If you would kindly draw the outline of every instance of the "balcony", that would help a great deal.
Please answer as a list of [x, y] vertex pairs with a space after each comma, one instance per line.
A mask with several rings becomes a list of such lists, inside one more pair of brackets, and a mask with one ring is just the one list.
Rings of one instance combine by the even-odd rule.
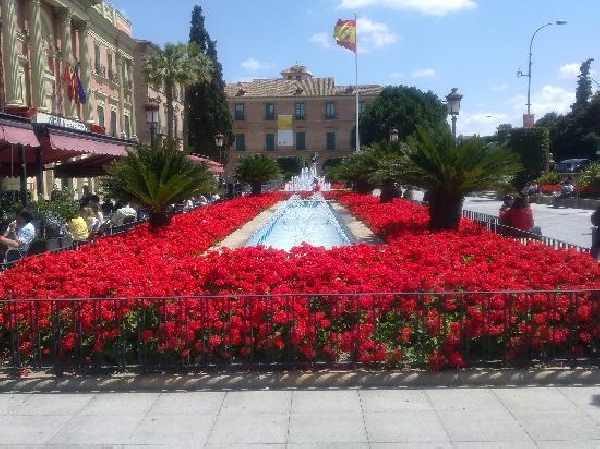
[[95, 73], [95, 75], [102, 78], [106, 78], [106, 67], [99, 63], [96, 63], [94, 67]]
[[118, 73], [114, 71], [110, 70], [108, 72], [108, 77], [109, 81], [114, 82], [112, 83], [118, 84], [119, 82]]

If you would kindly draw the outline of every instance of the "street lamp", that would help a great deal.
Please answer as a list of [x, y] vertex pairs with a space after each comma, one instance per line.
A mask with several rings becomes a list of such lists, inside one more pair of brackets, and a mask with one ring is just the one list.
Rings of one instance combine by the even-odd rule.
[[154, 147], [156, 129], [158, 125], [159, 121], [159, 106], [158, 102], [154, 99], [149, 99], [145, 105], [146, 121], [149, 127], [151, 135], [151, 147]]
[[528, 73], [524, 74], [520, 69], [517, 73], [517, 77], [528, 77], [528, 85], [527, 108], [527, 115], [530, 116], [531, 114], [531, 87], [532, 65], [532, 45], [535, 37], [538, 32], [544, 28], [549, 26], [554, 25], [562, 26], [567, 24], [567, 22], [563, 20], [558, 20], [554, 22], [549, 22], [535, 30], [532, 36], [530, 43], [529, 52]]
[[452, 125], [452, 134], [454, 139], [456, 139], [456, 127], [457, 117], [460, 111], [460, 103], [464, 95], [458, 93], [458, 88], [452, 88], [450, 94], [446, 95], [447, 107], [447, 111], [448, 115], [451, 115]]
[[398, 141], [399, 137], [399, 132], [397, 128], [391, 128], [389, 132], [389, 139], [391, 142]]
[[224, 142], [224, 137], [221, 132], [219, 132], [214, 136], [216, 147], [218, 148], [219, 152], [219, 160], [222, 165], [223, 163], [223, 155], [222, 151]]

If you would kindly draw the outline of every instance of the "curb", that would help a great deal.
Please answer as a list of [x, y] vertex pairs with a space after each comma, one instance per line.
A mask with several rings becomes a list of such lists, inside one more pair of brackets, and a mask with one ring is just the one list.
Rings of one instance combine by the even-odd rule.
[[100, 377], [91, 376], [85, 377], [58, 378], [35, 374], [31, 377], [15, 379], [0, 379], [0, 393], [15, 392], [109, 392], [142, 391], [150, 392], [171, 391], [242, 390], [292, 390], [315, 389], [340, 389], [453, 388], [467, 387], [480, 388], [491, 388], [533, 386], [565, 386], [600, 385], [600, 369], [549, 369], [547, 370], [466, 370], [435, 373], [419, 371], [396, 371], [376, 372], [372, 371], [274, 372], [255, 373], [246, 372], [138, 375], [124, 374]]

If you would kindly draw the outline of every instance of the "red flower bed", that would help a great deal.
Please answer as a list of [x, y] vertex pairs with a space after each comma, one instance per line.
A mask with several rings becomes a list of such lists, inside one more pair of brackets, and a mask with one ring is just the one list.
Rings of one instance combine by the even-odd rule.
[[[598, 303], [588, 294], [463, 294], [459, 293], [507, 290], [599, 288], [600, 280], [598, 265], [589, 256], [572, 250], [557, 251], [536, 243], [525, 245], [492, 233], [464, 219], [459, 232], [427, 233], [427, 210], [422, 206], [401, 200], [381, 204], [377, 198], [344, 192], [328, 192], [388, 242], [378, 246], [356, 245], [328, 250], [305, 245], [288, 252], [258, 247], [206, 252], [209, 247], [283, 196], [279, 195], [233, 200], [175, 218], [173, 226], [152, 235], [145, 226], [121, 237], [101, 239], [99, 244], [81, 250], [29, 259], [0, 276], [0, 297], [18, 298], [192, 296], [219, 295], [222, 299], [100, 301], [53, 303], [45, 301], [18, 303], [16, 311], [5, 307], [0, 314], [0, 334], [19, 328], [21, 356], [30, 356], [32, 342], [41, 341], [48, 352], [52, 346], [52, 319], [61, 316], [61, 350], [68, 355], [76, 351], [109, 359], [117, 347], [135, 348], [141, 341], [149, 354], [197, 360], [207, 357], [227, 360], [251, 355], [277, 361], [291, 353], [303, 360], [383, 362], [393, 365], [410, 364], [438, 369], [448, 366], [464, 366], [472, 354], [464, 350], [494, 352], [499, 359], [510, 359], [528, 353], [542, 355], [550, 351], [581, 355], [592, 352], [600, 336]], [[398, 292], [431, 292], [426, 295], [393, 295]], [[234, 296], [274, 294], [271, 298]]]
[[552, 193], [560, 191], [560, 186], [558, 185], [551, 185], [545, 184], [547, 185], [540, 185], [539, 187], [541, 192], [545, 194], [552, 194]]

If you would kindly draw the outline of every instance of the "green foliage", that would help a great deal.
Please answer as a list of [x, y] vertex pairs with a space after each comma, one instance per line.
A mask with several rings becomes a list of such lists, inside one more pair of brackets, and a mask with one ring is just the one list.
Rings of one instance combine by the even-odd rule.
[[596, 188], [600, 188], [600, 162], [592, 162], [582, 171], [577, 183], [581, 186], [588, 186]]
[[173, 95], [176, 84], [186, 87], [192, 84], [208, 82], [211, 78], [212, 64], [210, 58], [200, 52], [200, 47], [194, 43], [187, 44], [181, 43], [174, 44], [166, 43], [163, 50], [156, 45], [146, 61], [143, 72], [151, 86], [156, 89], [160, 89], [164, 83], [164, 88], [168, 112], [167, 132], [169, 141], [173, 141], [174, 112]]
[[403, 140], [416, 133], [417, 125], [433, 130], [448, 129], [446, 121], [447, 113], [446, 108], [432, 91], [424, 92], [414, 87], [397, 86], [384, 88], [378, 97], [369, 105], [359, 118], [359, 126], [361, 145], [367, 146], [377, 142], [389, 140], [389, 132], [392, 127], [399, 130], [399, 139]]
[[111, 197], [128, 201], [134, 201], [150, 211], [151, 225], [155, 227], [168, 224], [170, 220], [170, 205], [184, 200], [200, 193], [214, 192], [216, 188], [214, 177], [207, 171], [208, 166], [204, 164], [198, 165], [190, 161], [185, 153], [178, 150], [175, 145], [156, 146], [153, 148], [144, 144], [107, 168], [108, 175], [103, 181], [103, 188]]
[[277, 179], [281, 176], [278, 164], [264, 154], [254, 154], [240, 158], [235, 168], [235, 177], [241, 181], [251, 185], [253, 194], [257, 195], [261, 193], [261, 185], [271, 180]]
[[222, 73], [222, 67], [218, 60], [216, 46], [216, 41], [211, 40], [205, 25], [205, 19], [203, 15], [201, 6], [196, 5], [193, 11], [189, 36], [189, 41], [198, 45], [202, 54], [206, 55], [212, 63], [211, 78], [209, 82], [203, 83], [195, 83], [189, 87], [186, 97], [188, 128], [188, 145], [196, 151], [209, 156], [212, 160], [220, 160], [221, 156], [220, 151], [216, 146], [214, 136], [220, 132], [224, 135], [223, 156], [225, 161], [227, 151], [234, 142], [233, 126], [225, 93], [225, 84]]
[[581, 64], [580, 69], [580, 75], [578, 75], [577, 87], [576, 94], [576, 101], [572, 108], [574, 110], [588, 103], [592, 95], [592, 82], [590, 76], [590, 72], [591, 64], [594, 60], [594, 58], [589, 58]]
[[551, 172], [544, 172], [536, 179], [536, 183], [539, 185], [558, 185], [560, 182], [560, 177], [557, 173]]
[[64, 187], [60, 192], [57, 193], [53, 200], [47, 201], [37, 201], [31, 202], [30, 207], [34, 210], [40, 221], [40, 227], [42, 235], [47, 238], [58, 237], [62, 225], [73, 218], [78, 216], [80, 210], [80, 206], [78, 202], [74, 200], [72, 191]]
[[519, 191], [526, 183], [535, 179], [546, 169], [549, 159], [549, 130], [545, 127], [536, 127], [534, 128], [511, 128], [510, 133], [505, 136], [505, 140], [499, 142], [503, 142], [504, 146], [508, 147], [520, 156], [523, 168], [514, 179], [513, 183]]
[[448, 131], [436, 136], [419, 126], [417, 138], [408, 138], [410, 149], [406, 153], [404, 164], [400, 169], [404, 182], [429, 190], [431, 197], [431, 210], [429, 226], [431, 230], [457, 229], [460, 218], [460, 211], [464, 197], [469, 192], [481, 190], [492, 190], [504, 184], [522, 168], [517, 154], [495, 143], [486, 144], [483, 140], [476, 138], [467, 139], [456, 142]]
[[292, 176], [299, 175], [301, 171], [304, 166], [304, 161], [301, 157], [297, 156], [290, 156], [288, 157], [280, 157], [277, 159], [277, 163], [281, 172], [283, 179], [287, 180], [291, 179]]

